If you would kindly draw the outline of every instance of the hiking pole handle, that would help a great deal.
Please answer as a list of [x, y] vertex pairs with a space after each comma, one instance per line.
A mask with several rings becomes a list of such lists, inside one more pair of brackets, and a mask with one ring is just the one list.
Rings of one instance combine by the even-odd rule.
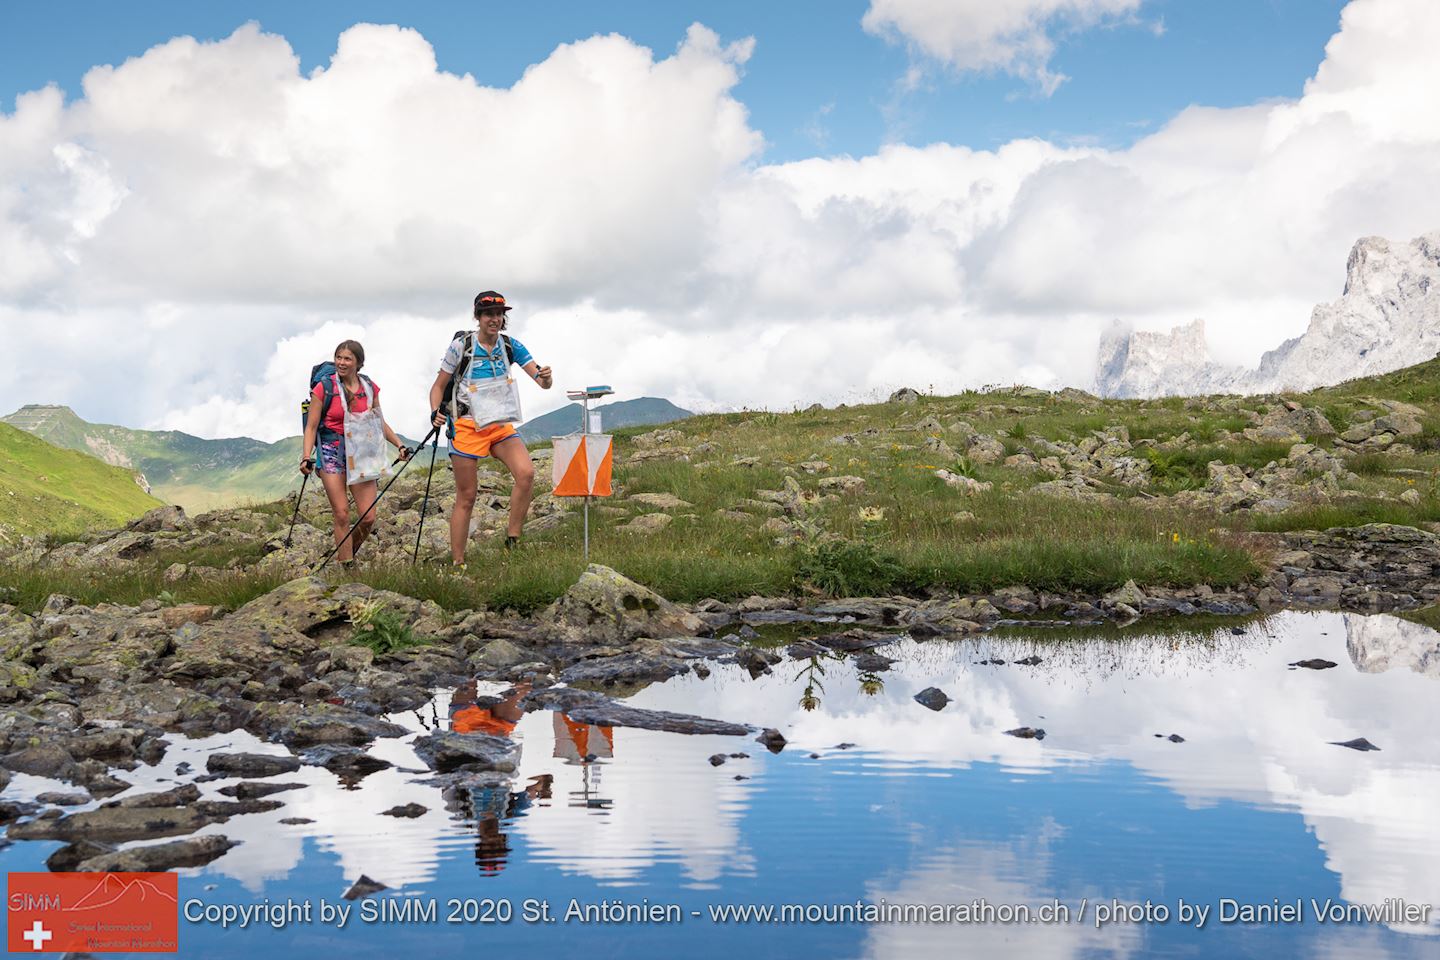
[[297, 497], [295, 509], [290, 527], [285, 540], [285, 548], [289, 549], [292, 542], [294, 526], [297, 521], [306, 485], [310, 475], [310, 471], [303, 474], [302, 484]]

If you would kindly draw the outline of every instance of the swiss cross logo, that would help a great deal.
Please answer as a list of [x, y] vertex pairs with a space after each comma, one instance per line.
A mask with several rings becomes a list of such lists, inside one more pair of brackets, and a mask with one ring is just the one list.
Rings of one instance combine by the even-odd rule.
[[10, 953], [117, 952], [175, 952], [178, 948], [178, 876], [172, 873], [9, 873], [7, 891], [7, 946]]

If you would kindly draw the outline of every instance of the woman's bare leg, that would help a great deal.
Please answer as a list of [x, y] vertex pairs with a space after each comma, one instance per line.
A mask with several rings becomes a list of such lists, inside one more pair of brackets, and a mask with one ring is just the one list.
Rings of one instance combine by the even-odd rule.
[[349, 489], [354, 501], [358, 521], [355, 532], [351, 538], [351, 554], [353, 555], [368, 538], [375, 524], [377, 517], [376, 510], [372, 508], [378, 496], [378, 486], [377, 481], [371, 480], [352, 485]]
[[477, 487], [477, 460], [452, 455], [451, 460], [456, 489], [456, 499], [450, 518], [450, 536], [453, 562], [457, 564], [464, 563]]
[[349, 529], [350, 519], [347, 491], [344, 474], [320, 473], [320, 478], [331, 507], [334, 539], [340, 546], [335, 558], [342, 562], [350, 560], [353, 554], [353, 543], [349, 541], [342, 543]]
[[509, 438], [491, 447], [491, 454], [508, 468], [514, 479], [514, 486], [510, 500], [507, 536], [519, 538], [533, 498], [534, 476], [534, 465], [522, 440], [518, 436]]

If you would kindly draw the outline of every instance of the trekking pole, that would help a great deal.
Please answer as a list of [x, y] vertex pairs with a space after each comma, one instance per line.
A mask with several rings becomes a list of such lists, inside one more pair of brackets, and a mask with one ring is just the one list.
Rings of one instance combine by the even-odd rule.
[[[372, 502], [351, 527], [345, 536], [320, 563], [313, 572], [318, 574], [328, 563], [345, 543], [349, 541], [358, 527], [375, 507], [383, 496], [403, 472], [411, 459], [405, 459], [400, 468], [383, 487]], [[425, 443], [430, 442], [432, 435], [438, 437], [438, 427], [433, 427], [431, 432], [422, 440], [419, 446], [423, 447]]]
[[432, 455], [419, 522], [417, 529], [417, 536], [412, 564], [418, 563], [418, 553], [420, 548], [423, 526], [428, 507], [428, 502], [433, 476], [433, 472], [438, 450], [439, 429], [437, 426], [432, 444]]
[[286, 539], [284, 544], [286, 549], [290, 548], [292, 542], [293, 532], [298, 516], [303, 498], [304, 491], [309, 478], [314, 469], [312, 464], [312, 470], [303, 474], [302, 485], [298, 494], [295, 509]]

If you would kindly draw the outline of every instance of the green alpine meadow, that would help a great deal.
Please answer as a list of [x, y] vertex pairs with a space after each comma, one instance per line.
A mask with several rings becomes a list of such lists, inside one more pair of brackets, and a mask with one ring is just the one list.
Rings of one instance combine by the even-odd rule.
[[[922, 595], [937, 590], [979, 595], [1011, 587], [1052, 594], [1100, 597], [1133, 581], [1142, 588], [1257, 589], [1294, 533], [1387, 524], [1433, 532], [1440, 517], [1440, 359], [1306, 394], [1121, 400], [1019, 387], [941, 397], [903, 391], [883, 403], [792, 411], [727, 413], [616, 431], [616, 496], [592, 500], [591, 556], [675, 601]], [[299, 508], [295, 547], [284, 549], [294, 498], [186, 517], [180, 529], [151, 534], [142, 546], [114, 547], [127, 536], [95, 518], [91, 533], [33, 537], [9, 555], [10, 583], [28, 610], [56, 591], [95, 601], [137, 603], [162, 591], [179, 600], [246, 600], [322, 558], [328, 508], [312, 484]], [[454, 492], [444, 456], [436, 462], [428, 524], [420, 530], [418, 509], [429, 467], [428, 449], [418, 454], [389, 492], [363, 565], [335, 575], [431, 600], [452, 611], [484, 606], [530, 613], [559, 598], [585, 567], [578, 501], [549, 496], [549, 449], [535, 450], [540, 491], [532, 510], [525, 549], [504, 555], [495, 544], [505, 512], [507, 479], [483, 469], [473, 532], [477, 561], [461, 574], [443, 564], [447, 504]], [[121, 470], [92, 464], [97, 475], [121, 477], [114, 520], [137, 516], [153, 504]], [[35, 513], [14, 529], [38, 532], [47, 514]], [[214, 496], [235, 496], [245, 489], [216, 486]], [[56, 458], [94, 463], [49, 447]]]

